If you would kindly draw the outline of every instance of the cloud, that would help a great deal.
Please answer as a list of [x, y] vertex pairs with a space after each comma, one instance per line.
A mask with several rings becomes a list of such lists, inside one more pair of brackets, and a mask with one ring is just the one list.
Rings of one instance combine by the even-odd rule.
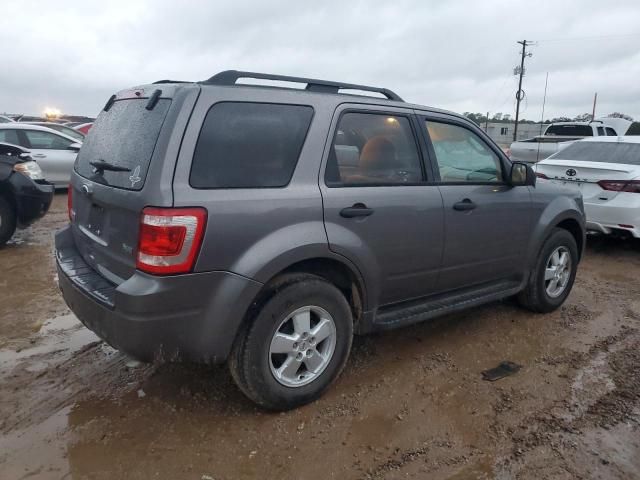
[[73, 114], [96, 114], [110, 94], [119, 89], [164, 78], [202, 80], [221, 70], [235, 68], [387, 86], [409, 101], [452, 110], [513, 113], [516, 80], [511, 71], [519, 62], [519, 39], [538, 40], [526, 62], [524, 117], [537, 120], [540, 116], [545, 74], [550, 72], [546, 117], [590, 112], [593, 93], [598, 92], [600, 114], [619, 110], [640, 119], [639, 55], [637, 45], [640, 35], [634, 35], [640, 22], [640, 5], [635, 1], [543, 1], [533, 4], [528, 1], [402, 1], [390, 2], [354, 1], [295, 2], [291, 1], [250, 2], [170, 1], [162, 0], [140, 2], [84, 0], [81, 7], [30, 0], [5, 0], [0, 25], [3, 66], [0, 76], [0, 111], [38, 113], [48, 104]]

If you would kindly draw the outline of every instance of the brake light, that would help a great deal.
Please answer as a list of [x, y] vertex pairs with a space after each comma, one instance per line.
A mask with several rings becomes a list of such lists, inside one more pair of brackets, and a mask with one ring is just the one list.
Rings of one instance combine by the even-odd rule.
[[549, 179], [549, 177], [543, 173], [539, 172], [536, 172], [536, 176], [539, 178], [544, 179]]
[[640, 193], [640, 180], [602, 180], [597, 183], [601, 188], [605, 190], [622, 192], [633, 193]]
[[146, 207], [142, 213], [139, 234], [138, 250], [136, 268], [145, 272], [157, 275], [186, 273], [192, 270], [202, 242], [207, 216], [206, 210], [202, 208], [162, 208]]
[[74, 217], [75, 217], [75, 212], [73, 209], [73, 203], [72, 199], [73, 195], [73, 188], [71, 184], [71, 182], [68, 186], [67, 193], [67, 201], [68, 213], [69, 221], [72, 222]]

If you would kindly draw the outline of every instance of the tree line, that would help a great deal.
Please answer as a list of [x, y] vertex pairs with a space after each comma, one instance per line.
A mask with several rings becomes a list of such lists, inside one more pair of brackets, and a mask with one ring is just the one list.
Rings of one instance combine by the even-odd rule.
[[[514, 120], [512, 115], [499, 112], [488, 118], [485, 114], [480, 113], [464, 112], [463, 115], [481, 126], [487, 122], [506, 123], [512, 123]], [[622, 118], [633, 122], [626, 135], [640, 135], [640, 122], [635, 122], [632, 116], [619, 112], [614, 112], [605, 116], [609, 118]], [[543, 124], [547, 124], [559, 122], [579, 121], [581, 122], [590, 121], [592, 117], [591, 113], [583, 113], [572, 118], [565, 116], [556, 117], [544, 120]], [[531, 124], [540, 123], [539, 121], [520, 119], [519, 123]]]

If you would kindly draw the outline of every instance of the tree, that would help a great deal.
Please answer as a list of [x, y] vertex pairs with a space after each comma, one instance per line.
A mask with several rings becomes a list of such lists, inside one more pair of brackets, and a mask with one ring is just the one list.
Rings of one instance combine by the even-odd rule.
[[[507, 122], [511, 121], [511, 115], [509, 114], [504, 114], [503, 118], [502, 119]], [[521, 122], [525, 122], [527, 120], [522, 119]]]
[[504, 115], [500, 112], [494, 114], [491, 120], [499, 122], [502, 120], [502, 115]]
[[608, 118], [621, 118], [630, 121], [634, 121], [633, 117], [630, 116], [626, 114], [618, 112], [614, 112], [607, 115]]
[[480, 113], [464, 112], [463, 115], [473, 121], [477, 124], [480, 125], [484, 123], [487, 119], [486, 115]]
[[583, 122], [592, 120], [592, 114], [588, 113], [584, 113], [579, 115], [578, 115], [572, 120]]
[[571, 118], [562, 116], [564, 117], [558, 117], [551, 119], [552, 124], [553, 123], [560, 122], [568, 122], [573, 121]]

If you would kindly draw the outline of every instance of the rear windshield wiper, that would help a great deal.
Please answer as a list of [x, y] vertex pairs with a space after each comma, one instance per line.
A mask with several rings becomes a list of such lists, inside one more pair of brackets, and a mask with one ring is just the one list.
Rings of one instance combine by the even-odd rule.
[[125, 172], [130, 172], [132, 169], [125, 167], [121, 166], [110, 163], [103, 160], [98, 160], [96, 161], [89, 161], [90, 165], [94, 167], [94, 173], [99, 174], [103, 173], [104, 171]]

